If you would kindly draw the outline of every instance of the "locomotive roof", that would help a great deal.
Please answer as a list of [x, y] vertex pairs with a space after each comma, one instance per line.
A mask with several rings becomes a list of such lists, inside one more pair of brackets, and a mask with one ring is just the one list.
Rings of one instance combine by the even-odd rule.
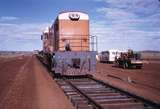
[[67, 20], [71, 19], [68, 17], [72, 14], [75, 14], [79, 16], [79, 20], [89, 20], [89, 18], [88, 14], [80, 11], [62, 11], [64, 12], [60, 12], [57, 18], [59, 20], [64, 20], [62, 19]]

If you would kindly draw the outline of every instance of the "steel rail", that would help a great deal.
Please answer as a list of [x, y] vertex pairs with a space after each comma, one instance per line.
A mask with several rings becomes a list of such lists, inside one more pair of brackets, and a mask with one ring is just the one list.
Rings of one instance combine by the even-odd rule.
[[[65, 81], [64, 82], [66, 83], [66, 87], [67, 85], [71, 87], [72, 87], [72, 89], [86, 99], [87, 103], [89, 103], [93, 108], [94, 109], [102, 109], [106, 108], [104, 103], [101, 104], [99, 100], [98, 102], [92, 95], [92, 97], [86, 92], [77, 85], [84, 85], [87, 83], [83, 84], [83, 82], [87, 80], [96, 82], [96, 83], [101, 85], [107, 88], [108, 87], [114, 90], [113, 92], [115, 91], [119, 93], [123, 94], [132, 98], [136, 100], [137, 102], [137, 100], [139, 101], [135, 104], [139, 103], [143, 103], [141, 104], [145, 107], [143, 108], [149, 109], [147, 108], [156, 109], [160, 109], [160, 104], [153, 101], [148, 100], [144, 98], [123, 90], [113, 86], [109, 84], [104, 82], [104, 81], [97, 79], [91, 76], [64, 76], [58, 79]], [[62, 85], [60, 84], [59, 84], [60, 86]], [[88, 84], [90, 84], [89, 82]], [[85, 85], [84, 87], [86, 87]], [[75, 80], [77, 81], [74, 81]], [[78, 83], [79, 82], [81, 83]]]
[[139, 100], [143, 102], [147, 105], [150, 105], [156, 108], [157, 109], [159, 109], [160, 108], [160, 104], [152, 101], [144, 98], [136, 95], [132, 93], [128, 92], [116, 87], [112, 86], [111, 85], [104, 82], [93, 77], [89, 77], [91, 76], [87, 77], [105, 86], [110, 87], [118, 91], [130, 96]]
[[77, 91], [87, 99], [96, 109], [105, 109], [95, 101], [88, 96], [84, 93], [77, 87], [69, 81], [65, 79], [64, 80]]

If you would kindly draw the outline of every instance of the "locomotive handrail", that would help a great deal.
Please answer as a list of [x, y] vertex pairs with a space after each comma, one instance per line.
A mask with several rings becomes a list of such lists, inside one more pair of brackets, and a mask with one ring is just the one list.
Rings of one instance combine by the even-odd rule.
[[[72, 44], [75, 43], [73, 44], [78, 43], [80, 43], [81, 46], [75, 46], [71, 45], [71, 47], [80, 47], [82, 51], [82, 48], [85, 47], [91, 47], [89, 48], [91, 52], [92, 51], [98, 51], [98, 43], [97, 36], [86, 34], [59, 34], [60, 36], [64, 36], [58, 40], [61, 42], [68, 41], [72, 43]], [[88, 42], [89, 45], [87, 46], [83, 46], [83, 42], [83, 41]], [[60, 48], [63, 48], [65, 46], [60, 46]], [[75, 37], [69, 37], [70, 36], [75, 36]], [[73, 42], [75, 41], [80, 41], [78, 42]], [[88, 38], [86, 37], [83, 36], [88, 36]], [[79, 36], [81, 37], [76, 37], [77, 36]], [[64, 37], [65, 36], [67, 37]]]

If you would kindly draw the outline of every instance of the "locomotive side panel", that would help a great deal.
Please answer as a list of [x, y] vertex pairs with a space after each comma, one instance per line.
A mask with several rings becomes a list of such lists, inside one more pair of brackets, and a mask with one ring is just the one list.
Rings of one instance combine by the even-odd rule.
[[52, 31], [54, 31], [53, 38], [53, 44], [54, 48], [53, 46], [54, 51], [58, 51], [59, 49], [59, 22], [57, 18], [51, 28]]
[[51, 32], [49, 27], [48, 26], [42, 34], [41, 38], [43, 41], [43, 52], [47, 54], [48, 52], [49, 54], [53, 53], [53, 36]]

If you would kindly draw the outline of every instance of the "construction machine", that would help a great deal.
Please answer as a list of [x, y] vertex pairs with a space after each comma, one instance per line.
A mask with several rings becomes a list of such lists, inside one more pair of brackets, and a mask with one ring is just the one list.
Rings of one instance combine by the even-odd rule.
[[133, 50], [129, 49], [128, 52], [122, 52], [119, 57], [115, 57], [115, 62], [116, 66], [123, 67], [124, 69], [129, 68], [136, 68], [141, 69], [143, 65], [143, 63], [141, 59], [140, 58], [140, 54], [136, 52], [133, 52]]

